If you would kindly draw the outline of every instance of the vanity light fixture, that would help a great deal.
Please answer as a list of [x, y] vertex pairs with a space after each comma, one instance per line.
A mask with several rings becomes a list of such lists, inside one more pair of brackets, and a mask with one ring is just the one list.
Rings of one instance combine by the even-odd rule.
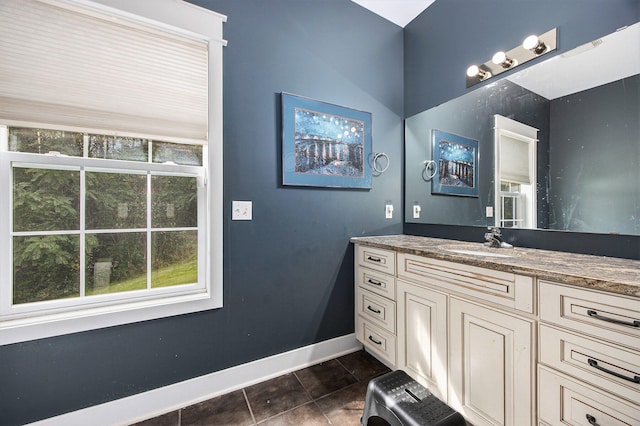
[[507, 51], [500, 51], [494, 54], [491, 59], [483, 64], [470, 66], [466, 72], [466, 86], [470, 87], [497, 75], [503, 72], [508, 71], [529, 61], [546, 54], [556, 49], [557, 45], [557, 27], [538, 36], [534, 35], [528, 36], [523, 43], [512, 49]]

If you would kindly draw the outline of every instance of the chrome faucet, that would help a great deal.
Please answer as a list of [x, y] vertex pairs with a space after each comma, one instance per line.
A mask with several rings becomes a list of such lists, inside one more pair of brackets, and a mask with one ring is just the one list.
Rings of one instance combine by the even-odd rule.
[[488, 227], [489, 232], [485, 233], [484, 237], [486, 241], [484, 244], [490, 247], [498, 248], [502, 246], [502, 235], [500, 229], [497, 227]]

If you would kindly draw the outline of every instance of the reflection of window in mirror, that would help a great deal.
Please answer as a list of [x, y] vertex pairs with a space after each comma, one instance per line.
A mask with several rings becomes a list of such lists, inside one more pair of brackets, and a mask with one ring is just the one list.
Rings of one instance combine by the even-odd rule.
[[495, 114], [495, 176], [494, 176], [496, 200], [494, 208], [495, 210], [496, 226], [507, 228], [536, 228], [536, 146], [538, 129], [508, 118]]
[[499, 201], [501, 214], [496, 225], [500, 227], [509, 228], [519, 228], [525, 226], [525, 214], [527, 202], [527, 193], [522, 191], [526, 185], [521, 185], [520, 183], [501, 180], [500, 185]]

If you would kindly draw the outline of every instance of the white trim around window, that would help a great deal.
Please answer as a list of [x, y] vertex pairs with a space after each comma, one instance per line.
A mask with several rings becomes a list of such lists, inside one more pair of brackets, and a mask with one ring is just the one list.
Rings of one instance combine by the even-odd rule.
[[[75, 0], [42, 0], [43, 2], [109, 14], [114, 17], [138, 22], [177, 34], [181, 34], [205, 40], [208, 46], [208, 105], [206, 153], [202, 160], [206, 163], [206, 174], [203, 178], [208, 203], [202, 208], [206, 217], [206, 244], [200, 250], [208, 260], [205, 276], [206, 291], [187, 292], [177, 296], [136, 301], [115, 305], [96, 305], [78, 310], [50, 313], [41, 316], [23, 317], [0, 321], [0, 345], [8, 344], [108, 327], [217, 308], [222, 306], [222, 235], [223, 230], [222, 211], [223, 172], [222, 165], [222, 49], [226, 43], [222, 38], [222, 27], [227, 17], [179, 0], [99, 0], [95, 1]], [[10, 167], [2, 166], [0, 170], [0, 198], [10, 199]], [[2, 206], [0, 210], [0, 232], [3, 239], [10, 238], [10, 206]], [[1, 262], [3, 271], [11, 270], [11, 266], [5, 255]], [[0, 154], [3, 163], [9, 162], [6, 145]], [[5, 275], [0, 284], [5, 285]], [[10, 153], [15, 157], [22, 154]]]

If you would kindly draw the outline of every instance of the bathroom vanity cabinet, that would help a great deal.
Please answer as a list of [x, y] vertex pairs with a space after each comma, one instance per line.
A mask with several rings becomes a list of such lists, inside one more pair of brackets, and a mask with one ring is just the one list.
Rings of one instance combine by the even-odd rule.
[[[592, 257], [522, 249], [504, 252], [464, 243], [466, 250], [460, 250], [452, 241], [421, 237], [390, 236], [353, 238], [356, 245], [356, 335], [368, 350], [392, 367], [403, 370], [465, 416], [473, 425], [640, 425], [640, 262], [618, 259], [633, 275], [624, 282], [616, 282], [594, 279]], [[566, 261], [552, 258], [566, 255], [580, 257], [584, 278], [567, 274]]]

